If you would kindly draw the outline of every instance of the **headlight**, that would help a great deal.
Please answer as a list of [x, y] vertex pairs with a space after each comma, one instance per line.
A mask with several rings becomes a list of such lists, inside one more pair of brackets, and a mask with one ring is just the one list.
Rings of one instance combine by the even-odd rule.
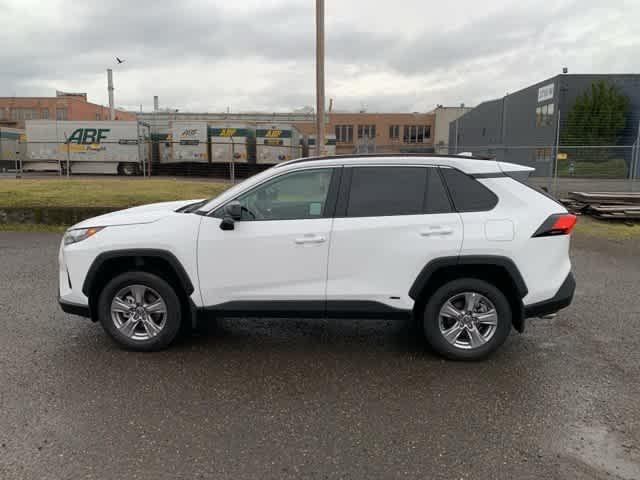
[[64, 238], [64, 244], [67, 245], [73, 244], [84, 240], [94, 235], [106, 227], [91, 227], [84, 229], [77, 229], [69, 230], [65, 233]]

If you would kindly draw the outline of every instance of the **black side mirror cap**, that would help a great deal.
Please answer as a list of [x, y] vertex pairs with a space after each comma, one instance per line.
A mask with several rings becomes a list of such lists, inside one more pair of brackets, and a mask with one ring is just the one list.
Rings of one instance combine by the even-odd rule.
[[225, 216], [222, 220], [220, 224], [220, 229], [225, 231], [234, 230], [235, 228], [235, 222], [233, 218]]
[[242, 205], [237, 201], [232, 201], [225, 205], [224, 210], [225, 216], [227, 216], [234, 220], [240, 220], [242, 216]]

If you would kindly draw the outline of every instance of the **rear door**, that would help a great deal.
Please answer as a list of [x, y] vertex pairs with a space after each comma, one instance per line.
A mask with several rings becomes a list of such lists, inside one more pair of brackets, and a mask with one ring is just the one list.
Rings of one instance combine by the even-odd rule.
[[426, 166], [359, 166], [345, 168], [333, 226], [329, 256], [327, 290], [327, 309], [331, 314], [366, 309], [385, 311], [390, 308], [411, 309], [414, 302], [409, 296], [410, 287], [425, 264], [436, 258], [458, 255], [462, 244], [463, 230], [460, 215], [453, 210], [438, 168]]

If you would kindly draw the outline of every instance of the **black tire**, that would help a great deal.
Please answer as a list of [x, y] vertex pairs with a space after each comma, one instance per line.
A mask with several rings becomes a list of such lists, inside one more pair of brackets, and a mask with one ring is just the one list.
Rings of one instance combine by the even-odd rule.
[[[493, 285], [485, 281], [472, 278], [463, 278], [451, 281], [440, 287], [428, 300], [424, 309], [423, 322], [424, 333], [427, 343], [439, 354], [449, 359], [455, 360], [472, 361], [484, 358], [501, 346], [509, 335], [512, 325], [512, 314], [509, 302], [503, 293]], [[493, 333], [487, 341], [480, 346], [466, 349], [449, 342], [445, 337], [440, 328], [440, 313], [441, 309], [447, 301], [464, 292], [478, 293], [490, 301], [493, 305], [497, 314], [497, 324]], [[469, 333], [463, 333], [462, 342], [470, 343]], [[478, 329], [487, 329], [487, 325], [479, 325]], [[455, 320], [444, 319], [455, 323]]]
[[125, 176], [135, 176], [139, 175], [140, 171], [139, 167], [137, 164], [133, 163], [120, 163], [118, 166], [118, 171], [120, 175]]
[[[98, 301], [98, 314], [99, 320], [106, 332], [121, 346], [128, 350], [141, 351], [155, 351], [163, 349], [171, 344], [180, 331], [182, 314], [180, 301], [173, 287], [167, 282], [156, 275], [147, 272], [131, 271], [119, 275], [109, 281], [100, 294]], [[153, 289], [162, 299], [166, 307], [166, 315], [163, 327], [154, 337], [143, 340], [131, 338], [121, 332], [114, 321], [111, 314], [111, 305], [116, 294], [126, 287], [132, 285], [141, 285]]]

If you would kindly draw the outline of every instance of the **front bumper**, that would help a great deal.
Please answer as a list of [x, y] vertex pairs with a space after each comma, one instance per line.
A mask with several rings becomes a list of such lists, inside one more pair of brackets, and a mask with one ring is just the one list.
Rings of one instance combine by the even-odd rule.
[[89, 306], [85, 305], [77, 304], [66, 301], [59, 299], [59, 304], [62, 310], [66, 313], [83, 317], [89, 318], [91, 317], [90, 310]]
[[524, 318], [539, 317], [552, 314], [570, 305], [573, 299], [576, 286], [575, 279], [571, 271], [554, 297], [534, 304], [524, 306]]

